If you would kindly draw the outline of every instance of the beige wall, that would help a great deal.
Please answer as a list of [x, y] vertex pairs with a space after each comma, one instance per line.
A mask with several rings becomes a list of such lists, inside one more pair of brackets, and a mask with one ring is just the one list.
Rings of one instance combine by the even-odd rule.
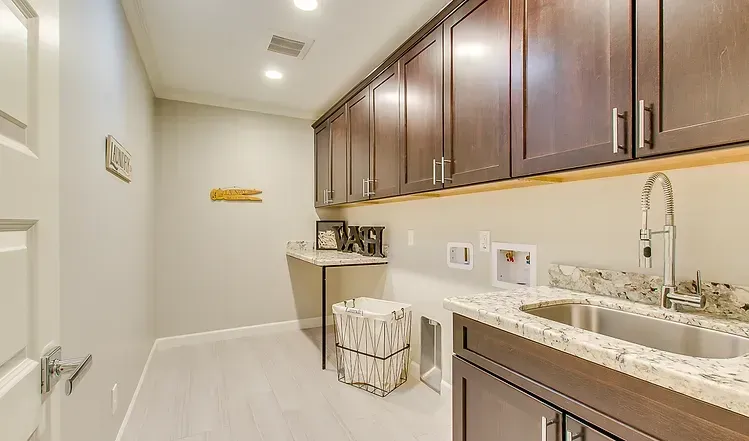
[[[548, 281], [546, 270], [550, 263], [564, 263], [612, 269], [639, 271], [637, 254], [640, 223], [640, 191], [646, 175], [630, 176], [452, 197], [345, 209], [343, 217], [353, 224], [385, 225], [391, 260], [385, 273], [368, 268], [351, 269], [342, 274], [341, 284], [348, 291], [342, 296], [371, 295], [413, 304], [415, 331], [413, 338], [415, 360], [419, 355], [418, 317], [426, 315], [439, 320], [443, 327], [443, 365], [448, 367], [451, 350], [451, 316], [440, 304], [445, 297], [491, 291], [488, 253], [478, 252], [479, 230], [491, 230], [493, 241], [536, 244], [538, 248], [538, 282], [545, 285]], [[668, 172], [675, 190], [677, 237], [677, 278], [693, 277], [697, 269], [701, 269], [704, 279], [749, 285], [749, 198], [745, 195], [749, 184], [749, 164], [744, 163]], [[447, 241], [470, 241], [475, 247], [475, 267], [471, 272], [446, 268], [445, 249]], [[653, 198], [651, 228], [658, 229], [663, 221], [662, 195], [657, 191]], [[657, 238], [654, 242], [654, 274], [662, 273], [662, 247]], [[407, 232], [415, 229], [415, 246], [407, 247]]]
[[[82, 356], [90, 352], [94, 358], [93, 366], [73, 395], [62, 399], [62, 438], [71, 441], [101, 441], [115, 438], [154, 340], [153, 219], [154, 154], [152, 142], [153, 95], [118, 0], [83, 1], [67, 0], [60, 2], [61, 68], [61, 130], [60, 189], [61, 235], [61, 336], [65, 357]], [[108, 134], [115, 136], [133, 155], [133, 182], [128, 184], [104, 171], [105, 139]], [[119, 408], [114, 416], [110, 411], [110, 390], [115, 383], [119, 383]]]
[[[313, 206], [313, 133], [309, 121], [170, 101], [157, 100], [158, 181], [157, 186], [157, 325], [159, 337], [300, 319], [319, 316], [320, 271], [310, 265], [285, 258], [286, 240], [313, 238], [316, 216]], [[231, 202], [212, 202], [208, 195], [212, 188], [233, 186], [262, 189], [263, 203]]]

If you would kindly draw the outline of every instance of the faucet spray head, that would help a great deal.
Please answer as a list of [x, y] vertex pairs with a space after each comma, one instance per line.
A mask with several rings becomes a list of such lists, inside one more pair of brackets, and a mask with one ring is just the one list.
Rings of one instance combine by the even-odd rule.
[[640, 229], [639, 252], [639, 266], [642, 268], [652, 268], [652, 262], [651, 258], [652, 254], [651, 241], [651, 230], [647, 229]]

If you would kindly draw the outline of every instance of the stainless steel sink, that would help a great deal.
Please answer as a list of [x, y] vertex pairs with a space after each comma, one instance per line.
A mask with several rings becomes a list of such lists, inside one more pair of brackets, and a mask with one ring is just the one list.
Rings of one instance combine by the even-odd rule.
[[588, 304], [573, 304], [569, 303], [550, 306], [526, 309], [526, 313], [597, 333], [645, 346], [673, 353], [696, 357], [723, 359], [738, 357], [749, 353], [749, 338], [699, 327]]

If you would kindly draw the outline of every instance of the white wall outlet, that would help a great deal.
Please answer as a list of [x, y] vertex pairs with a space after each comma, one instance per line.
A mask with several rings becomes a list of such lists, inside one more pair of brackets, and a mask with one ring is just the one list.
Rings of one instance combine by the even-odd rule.
[[519, 286], [536, 286], [537, 282], [536, 278], [537, 274], [536, 263], [538, 259], [537, 252], [536, 245], [503, 243], [493, 242], [491, 249], [491, 268], [492, 272], [491, 281], [493, 286], [503, 288], [515, 288]]
[[481, 252], [489, 252], [491, 247], [491, 235], [490, 231], [480, 231], [480, 246], [479, 248]]
[[408, 246], [413, 246], [414, 244], [414, 230], [408, 230]]
[[119, 384], [115, 383], [111, 391], [111, 411], [112, 415], [115, 415], [117, 411], [118, 405], [118, 385]]
[[467, 270], [473, 270], [473, 243], [459, 243], [451, 242], [447, 244], [447, 263], [448, 267], [453, 268]]

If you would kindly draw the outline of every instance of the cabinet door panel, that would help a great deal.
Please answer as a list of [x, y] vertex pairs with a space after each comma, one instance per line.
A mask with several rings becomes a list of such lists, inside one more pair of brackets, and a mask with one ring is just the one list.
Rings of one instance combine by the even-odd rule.
[[347, 182], [347, 202], [354, 202], [369, 199], [364, 193], [365, 189], [364, 181], [369, 180], [370, 166], [370, 113], [369, 88], [365, 89], [349, 101], [348, 108], [349, 138], [348, 160], [349, 164], [349, 178]]
[[444, 144], [445, 156], [450, 162], [446, 167], [450, 179], [445, 186], [463, 185], [510, 177], [510, 6], [507, 0], [470, 0], [448, 18], [444, 24], [445, 134]]
[[371, 119], [370, 130], [371, 153], [370, 162], [371, 166], [370, 177], [373, 181], [370, 185], [370, 192], [373, 192], [372, 199], [393, 196], [399, 194], [400, 138], [400, 123], [399, 74], [398, 65], [396, 64], [375, 79], [370, 86]]
[[521, 391], [454, 356], [453, 363], [453, 441], [537, 441], [543, 439], [550, 441], [561, 440], [561, 426], [562, 416], [552, 408]]
[[347, 176], [348, 172], [347, 159], [348, 131], [348, 126], [346, 117], [345, 106], [330, 117], [331, 155], [331, 192], [329, 196], [330, 202], [333, 204], [345, 203], [347, 194]]
[[636, 98], [645, 102], [644, 134], [642, 148], [636, 149], [638, 157], [749, 141], [749, 28], [749, 2], [732, 0], [692, 1], [664, 0], [637, 0], [638, 16], [637, 24], [638, 52], [637, 57], [638, 87]]
[[[399, 62], [401, 75], [401, 194], [441, 188], [442, 184], [433, 184], [434, 160], [441, 161], [443, 154], [443, 53], [442, 25], [403, 56]], [[437, 178], [440, 178], [438, 170]]]
[[[632, 54], [631, 5], [629, 0], [512, 0], [512, 88], [513, 138], [512, 143], [513, 177], [622, 160], [631, 158], [631, 128], [632, 78], [631, 74]], [[620, 148], [614, 153], [613, 132], [613, 111], [615, 107], [622, 116], [615, 121]]]
[[326, 193], [330, 188], [330, 129], [327, 122], [317, 128], [315, 132], [315, 207], [326, 205]]
[[570, 440], [591, 441], [619, 441], [618, 439], [605, 434], [597, 429], [579, 421], [569, 416], [565, 416], [566, 433], [566, 439]]

